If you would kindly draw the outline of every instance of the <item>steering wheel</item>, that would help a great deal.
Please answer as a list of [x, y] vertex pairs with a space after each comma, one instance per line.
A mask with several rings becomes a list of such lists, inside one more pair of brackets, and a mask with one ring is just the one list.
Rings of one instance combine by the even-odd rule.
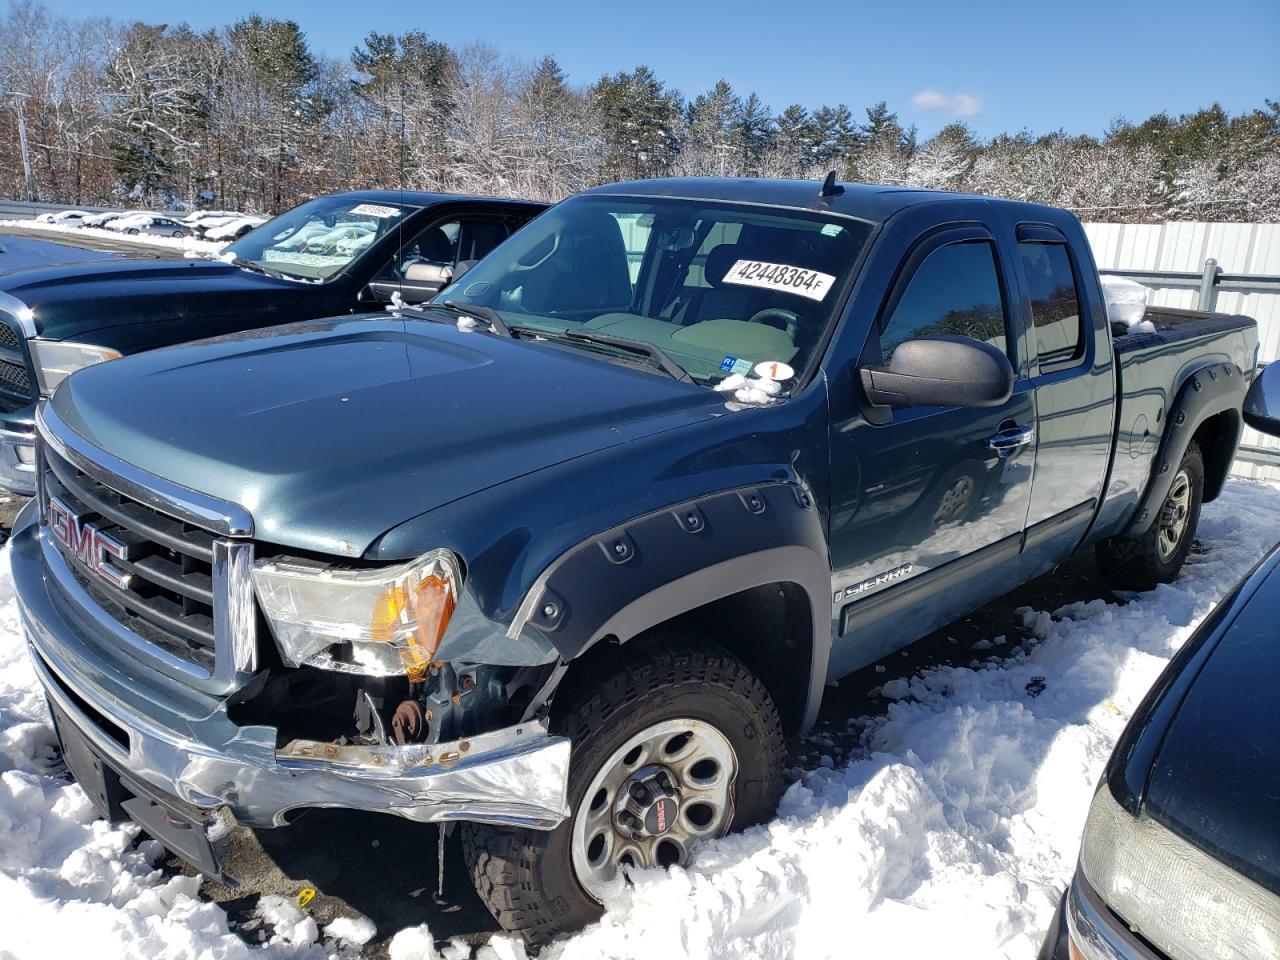
[[794, 343], [798, 327], [799, 317], [797, 313], [783, 308], [769, 307], [759, 311], [752, 316], [748, 322], [757, 323], [766, 323], [771, 326], [778, 327], [778, 323], [769, 323], [773, 320], [781, 320], [783, 325], [780, 329], [783, 329]]

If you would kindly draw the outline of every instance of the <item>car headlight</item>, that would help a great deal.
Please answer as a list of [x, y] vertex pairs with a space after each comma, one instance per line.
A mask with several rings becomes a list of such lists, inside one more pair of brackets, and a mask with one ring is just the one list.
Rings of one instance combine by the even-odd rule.
[[1095, 794], [1085, 828], [1079, 865], [1085, 877], [1109, 908], [1139, 933], [1171, 957], [1192, 957], [1209, 960], [1260, 960], [1280, 956], [1280, 897], [1261, 887], [1145, 815], [1134, 818], [1116, 802], [1105, 782]]
[[71, 342], [42, 340], [33, 338], [29, 342], [38, 385], [42, 395], [47, 396], [68, 376], [80, 369], [101, 362], [118, 358], [122, 355], [116, 350], [89, 344]]
[[370, 570], [356, 570], [265, 560], [257, 562], [253, 570], [254, 588], [283, 660], [290, 666], [309, 665], [376, 676], [407, 675], [412, 682], [422, 680], [438, 647], [455, 606], [460, 576], [456, 560], [449, 551], [436, 550], [402, 566]]

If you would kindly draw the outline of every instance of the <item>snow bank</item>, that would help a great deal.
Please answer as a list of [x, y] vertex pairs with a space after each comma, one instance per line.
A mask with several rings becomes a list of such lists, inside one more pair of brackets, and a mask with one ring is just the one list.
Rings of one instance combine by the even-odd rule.
[[1154, 332], [1155, 328], [1151, 322], [1143, 320], [1151, 290], [1143, 284], [1127, 278], [1102, 274], [1101, 281], [1109, 321], [1124, 323], [1131, 333]]
[[199, 255], [217, 253], [225, 246], [225, 242], [216, 242], [197, 239], [193, 237], [164, 237], [141, 234], [132, 235], [103, 228], [85, 227], [72, 225], [44, 223], [33, 220], [0, 220], [0, 227], [37, 231], [44, 233], [63, 233], [75, 236], [98, 237], [145, 247], [171, 249]]
[[[806, 773], [788, 790], [774, 822], [703, 847], [689, 869], [646, 873], [613, 900], [601, 922], [542, 953], [548, 959], [671, 957], [719, 958], [932, 957], [1031, 960], [1072, 870], [1092, 788], [1120, 730], [1159, 671], [1211, 608], [1276, 539], [1280, 525], [1280, 489], [1232, 480], [1220, 500], [1203, 509], [1197, 547], [1179, 581], [1120, 605], [1094, 601], [1051, 611], [1022, 610], [1022, 622], [975, 648], [989, 659], [964, 667], [938, 667], [886, 685], [887, 713], [856, 724], [864, 749], [841, 770], [828, 763]], [[132, 828], [110, 828], [97, 819], [81, 790], [61, 777], [45, 708], [22, 646], [4, 552], [0, 566], [0, 955], [18, 960], [88, 954], [98, 960], [121, 958], [314, 958], [352, 955], [375, 935], [367, 919], [334, 921], [320, 934], [311, 916], [283, 897], [262, 897], [256, 917], [234, 932], [221, 908], [198, 899], [198, 881], [153, 870], [159, 854], [153, 843], [134, 850]], [[461, 960], [472, 952], [459, 941], [438, 949], [426, 925], [399, 931], [387, 944], [391, 960]], [[527, 960], [521, 942], [496, 936], [475, 955], [481, 960]]]

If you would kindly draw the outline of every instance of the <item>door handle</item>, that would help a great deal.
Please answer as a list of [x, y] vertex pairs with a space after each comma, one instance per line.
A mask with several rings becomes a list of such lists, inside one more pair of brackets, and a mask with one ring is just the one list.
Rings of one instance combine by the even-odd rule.
[[1002, 457], [1006, 457], [1010, 455], [1018, 448], [1031, 443], [1035, 437], [1034, 427], [1029, 426], [1023, 427], [1013, 426], [1000, 430], [989, 439], [988, 446]]

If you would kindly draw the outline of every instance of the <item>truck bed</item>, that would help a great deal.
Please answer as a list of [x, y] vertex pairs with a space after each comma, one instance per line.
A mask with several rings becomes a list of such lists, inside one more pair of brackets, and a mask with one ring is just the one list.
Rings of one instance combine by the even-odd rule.
[[1121, 355], [1137, 351], [1146, 351], [1160, 346], [1224, 334], [1247, 331], [1255, 326], [1254, 320], [1248, 316], [1165, 307], [1147, 307], [1142, 319], [1156, 327], [1155, 332], [1133, 332], [1118, 324], [1112, 326], [1116, 354]]
[[1197, 372], [1213, 364], [1233, 363], [1247, 381], [1253, 377], [1257, 361], [1258, 340], [1255, 321], [1247, 316], [1149, 306], [1143, 317], [1155, 327], [1154, 332], [1127, 332], [1113, 336], [1117, 372], [1116, 395], [1118, 404], [1112, 478], [1098, 526], [1105, 531], [1122, 529], [1136, 508], [1151, 477], [1155, 458], [1167, 426], [1167, 414], [1182, 385]]

